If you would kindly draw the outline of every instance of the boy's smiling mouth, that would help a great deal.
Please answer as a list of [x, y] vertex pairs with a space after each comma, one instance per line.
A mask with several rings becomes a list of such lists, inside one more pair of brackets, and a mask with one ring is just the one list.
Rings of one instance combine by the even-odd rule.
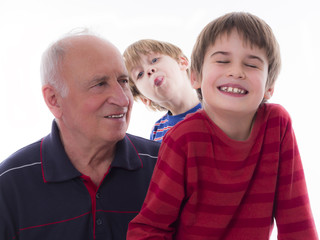
[[219, 89], [219, 90], [223, 92], [230, 93], [239, 94], [244, 95], [248, 93], [248, 91], [239, 87], [223, 86], [221, 86], [217, 88]]

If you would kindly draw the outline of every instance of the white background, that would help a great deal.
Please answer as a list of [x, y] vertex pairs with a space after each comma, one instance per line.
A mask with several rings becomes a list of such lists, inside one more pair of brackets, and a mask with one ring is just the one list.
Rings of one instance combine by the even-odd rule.
[[[320, 142], [319, 100], [320, 84], [320, 8], [317, 0], [296, 1], [292, 0], [226, 0], [222, 1], [212, 0], [197, 0], [189, 1], [161, 0], [157, 1], [143, 0], [113, 1], [101, 0], [1, 0], [0, 5], [0, 123], [0, 162], [16, 150], [47, 135], [50, 130], [53, 117], [45, 105], [40, 90], [39, 65], [41, 54], [50, 43], [72, 29], [79, 27], [88, 27], [115, 44], [121, 52], [132, 42], [145, 38], [150, 38], [172, 42], [180, 47], [189, 58], [197, 35], [208, 22], [221, 15], [231, 11], [245, 11], [250, 12], [262, 18], [272, 27], [281, 47], [283, 65], [281, 73], [276, 84], [275, 92], [271, 102], [280, 103], [288, 110], [292, 118], [305, 171], [311, 204], [318, 231], [320, 224], [320, 196], [319, 192], [320, 178], [319, 156]], [[150, 112], [140, 103], [135, 103], [128, 132], [148, 138], [153, 124], [164, 112]], [[276, 240], [276, 230], [271, 238]]]

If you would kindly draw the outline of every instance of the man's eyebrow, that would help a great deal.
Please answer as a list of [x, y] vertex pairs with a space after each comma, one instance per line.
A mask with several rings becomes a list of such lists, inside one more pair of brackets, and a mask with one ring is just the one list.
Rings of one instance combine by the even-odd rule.
[[101, 76], [97, 75], [93, 77], [92, 76], [91, 80], [86, 83], [87, 86], [90, 87], [97, 84], [101, 82], [107, 82], [109, 78], [110, 77], [105, 75]]
[[94, 83], [104, 81], [109, 81], [107, 80], [111, 77], [104, 75], [102, 76], [95, 76], [92, 80], [91, 82]]
[[129, 78], [129, 75], [127, 74], [122, 74], [117, 78]]

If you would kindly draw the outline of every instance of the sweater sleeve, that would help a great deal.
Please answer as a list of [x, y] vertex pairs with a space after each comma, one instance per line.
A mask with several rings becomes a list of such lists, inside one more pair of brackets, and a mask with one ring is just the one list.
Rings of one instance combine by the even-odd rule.
[[275, 202], [275, 215], [278, 231], [278, 240], [284, 240], [288, 239], [297, 240], [302, 240], [306, 239], [311, 240], [319, 239], [316, 230], [315, 225], [311, 211], [306, 184], [303, 168], [295, 136], [289, 115], [280, 121], [280, 128], [283, 132], [281, 142], [280, 156], [279, 171], [277, 191]]
[[141, 239], [172, 239], [172, 237], [175, 232], [175, 224], [178, 218], [181, 204], [184, 198], [184, 169], [185, 163], [184, 154], [170, 137], [166, 137], [163, 142], [160, 148], [158, 159], [151, 181], [147, 195], [141, 210], [140, 212], [129, 224], [127, 236], [127, 240]]

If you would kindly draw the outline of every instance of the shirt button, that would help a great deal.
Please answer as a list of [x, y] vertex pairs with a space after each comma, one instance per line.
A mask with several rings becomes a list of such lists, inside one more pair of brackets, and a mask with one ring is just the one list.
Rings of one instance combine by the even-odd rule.
[[102, 225], [102, 221], [99, 217], [96, 221], [97, 226], [98, 225]]
[[98, 199], [102, 196], [101, 195], [98, 191], [96, 194], [96, 198]]

